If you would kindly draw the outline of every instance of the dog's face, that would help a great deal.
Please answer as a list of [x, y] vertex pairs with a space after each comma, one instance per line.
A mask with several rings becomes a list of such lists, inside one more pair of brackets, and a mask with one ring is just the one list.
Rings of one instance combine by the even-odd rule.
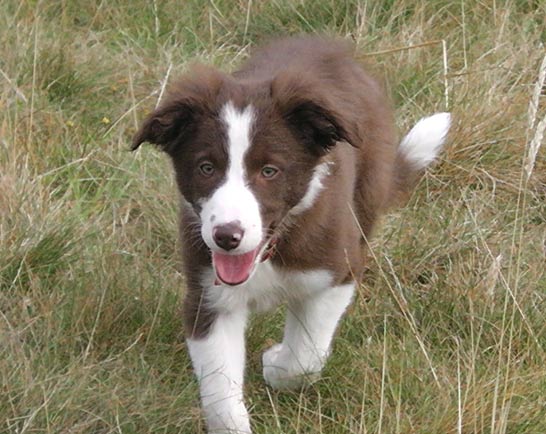
[[311, 207], [322, 186], [323, 179], [328, 173], [328, 166], [323, 157], [338, 140], [350, 141], [341, 122], [331, 110], [326, 99], [314, 93], [313, 85], [299, 75], [287, 74], [268, 82], [246, 85], [216, 71], [201, 68], [198, 73], [181, 79], [163, 104], [147, 118], [134, 140], [134, 150], [144, 141], [156, 144], [171, 156], [180, 192], [199, 217], [201, 237], [210, 250], [216, 275], [224, 284], [237, 285], [248, 280], [276, 230], [290, 215], [303, 212]]

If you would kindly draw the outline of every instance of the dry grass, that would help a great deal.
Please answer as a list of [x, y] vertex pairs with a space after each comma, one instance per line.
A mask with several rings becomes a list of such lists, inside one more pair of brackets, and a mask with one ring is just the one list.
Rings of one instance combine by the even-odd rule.
[[440, 163], [428, 173], [406, 208], [387, 217], [373, 242], [368, 278], [340, 331], [323, 380], [302, 394], [268, 391], [261, 378], [260, 354], [269, 339], [281, 336], [281, 310], [250, 325], [247, 395], [257, 433], [546, 433], [546, 272], [546, 161], [541, 143], [545, 122], [544, 78], [545, 6], [540, 2], [522, 0], [487, 2], [463, 1], [257, 1], [17, 2], [9, 0], [0, 4], [0, 400], [0, 433], [193, 433], [202, 429], [194, 380], [183, 341], [177, 307], [183, 292], [175, 245], [177, 197], [165, 158], [147, 147], [132, 155], [126, 149], [139, 119], [157, 103], [165, 83], [195, 58], [230, 69], [242, 61], [252, 44], [273, 33], [325, 32], [355, 39], [360, 56], [384, 78], [396, 104], [401, 132], [422, 116], [449, 107], [457, 122]]

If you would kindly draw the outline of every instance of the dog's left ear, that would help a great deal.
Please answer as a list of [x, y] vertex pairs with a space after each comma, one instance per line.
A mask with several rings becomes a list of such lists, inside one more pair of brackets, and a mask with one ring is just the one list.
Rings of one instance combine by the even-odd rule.
[[305, 76], [305, 74], [288, 73], [278, 75], [271, 84], [271, 95], [284, 118], [288, 123], [295, 135], [307, 145], [309, 149], [320, 154], [327, 152], [339, 141], [344, 141], [353, 146], [357, 146], [359, 140], [353, 132], [355, 128], [348, 123], [344, 116], [336, 107], [336, 103], [330, 99], [320, 87], [320, 83], [314, 83], [313, 79]]

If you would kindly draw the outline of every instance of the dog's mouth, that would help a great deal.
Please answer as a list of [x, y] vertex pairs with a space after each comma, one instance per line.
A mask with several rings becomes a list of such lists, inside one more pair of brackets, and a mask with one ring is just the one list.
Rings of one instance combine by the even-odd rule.
[[250, 278], [256, 266], [259, 262], [263, 262], [270, 258], [274, 252], [276, 242], [276, 238], [273, 237], [268, 240], [260, 244], [256, 249], [240, 255], [226, 254], [218, 252], [212, 252], [212, 261], [217, 279], [215, 283], [218, 284], [222, 283], [230, 286], [234, 286], [242, 284]]

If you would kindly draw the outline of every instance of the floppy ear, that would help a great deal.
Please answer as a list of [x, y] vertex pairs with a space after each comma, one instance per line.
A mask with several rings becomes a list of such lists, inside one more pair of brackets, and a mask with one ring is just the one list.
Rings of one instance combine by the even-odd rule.
[[172, 152], [177, 142], [184, 140], [184, 136], [191, 132], [193, 125], [196, 121], [197, 112], [198, 110], [189, 103], [180, 101], [181, 102], [173, 102], [156, 110], [147, 117], [139, 130], [134, 136], [131, 149], [136, 150], [142, 143], [146, 142], [157, 145], [163, 150], [168, 153]]
[[271, 94], [282, 115], [293, 131], [311, 150], [320, 154], [327, 152], [339, 141], [344, 141], [356, 147], [357, 137], [351, 132], [352, 128], [344, 118], [343, 114], [335, 108], [336, 104], [324, 94], [320, 83], [314, 81], [303, 74], [283, 73], [276, 77], [271, 84]]
[[202, 66], [195, 66], [191, 72], [183, 77], [170, 87], [167, 98], [160, 106], [145, 119], [140, 129], [134, 136], [131, 149], [136, 150], [142, 143], [146, 142], [157, 145], [160, 149], [171, 155], [182, 144], [191, 137], [197, 128], [201, 117], [212, 111], [216, 97], [224, 81], [224, 75], [215, 69]]
[[289, 122], [302, 138], [311, 146], [318, 146], [319, 151], [327, 151], [335, 145], [339, 141], [346, 141], [350, 143], [349, 135], [342, 124], [324, 103], [318, 102], [311, 99], [304, 99], [299, 101], [293, 101], [293, 106], [289, 108], [284, 114], [285, 119]]

